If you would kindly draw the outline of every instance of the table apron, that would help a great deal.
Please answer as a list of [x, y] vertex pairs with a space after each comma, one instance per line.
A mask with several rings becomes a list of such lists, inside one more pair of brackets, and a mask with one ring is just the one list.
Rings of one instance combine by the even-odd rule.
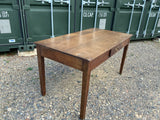
[[116, 46], [110, 50], [110, 58], [112, 56], [122, 48], [129, 44], [130, 40], [129, 38], [128, 40], [127, 40], [120, 44]]
[[[40, 55], [43, 57], [45, 57], [53, 60], [66, 65], [72, 67], [81, 71], [84, 71], [83, 64], [85, 60], [82, 59], [74, 56], [69, 55], [59, 51], [55, 50], [39, 45], [37, 45], [37, 49], [41, 50], [40, 51]], [[114, 47], [110, 50], [99, 56], [95, 59], [89, 62], [88, 60], [89, 67], [90, 65], [89, 70], [92, 70], [108, 59], [108, 58], [112, 56], [122, 48], [129, 44], [130, 40], [130, 39], [127, 40], [118, 45]]]
[[47, 48], [47, 47], [40, 46], [36, 48], [40, 49], [41, 56], [48, 58], [61, 63], [74, 68], [82, 71], [83, 69], [83, 60], [79, 58], [72, 56], [69, 55], [58, 51]]
[[120, 44], [116, 46], [110, 50], [101, 55], [95, 59], [90, 62], [90, 70], [92, 70], [98, 66], [102, 63], [106, 61], [106, 60], [112, 56], [122, 48], [129, 44], [130, 40], [129, 38], [128, 40], [127, 40]]
[[92, 70], [98, 66], [102, 63], [106, 61], [109, 57], [109, 53], [111, 52], [108, 51], [106, 52], [92, 61], [90, 63], [90, 70]]

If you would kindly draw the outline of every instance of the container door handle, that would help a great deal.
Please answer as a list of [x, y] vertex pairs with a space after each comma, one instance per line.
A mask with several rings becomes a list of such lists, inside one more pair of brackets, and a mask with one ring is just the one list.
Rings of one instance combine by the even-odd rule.
[[55, 37], [54, 32], [54, 23], [53, 10], [53, 1], [51, 0], [51, 5], [50, 3], [51, 9], [51, 26], [52, 34], [51, 38]]
[[97, 0], [96, 4], [96, 8], [95, 17], [94, 28], [96, 28], [97, 20], [98, 8], [99, 5], [103, 5], [102, 6], [106, 4], [109, 4], [109, 2], [104, 2], [104, 0], [101, 1], [103, 2], [99, 2], [99, 0]]
[[52, 33], [51, 38], [55, 37], [54, 32], [54, 28], [53, 15], [53, 1], [51, 0], [35, 0], [38, 2], [42, 2], [43, 5], [45, 2], [50, 3], [51, 15], [51, 31]]
[[69, 4], [70, 0], [54, 0], [54, 2], [59, 2], [57, 3], [65, 4], [63, 3]]
[[81, 0], [81, 20], [80, 27], [80, 31], [82, 31], [83, 27], [82, 29], [83, 25], [83, 8], [85, 4], [91, 5], [89, 4], [95, 4], [95, 2], [91, 2], [90, 0], [86, 1], [85, 0]]
[[128, 7], [134, 7], [134, 4], [132, 4], [128, 2], [128, 3], [123, 4]]
[[152, 12], [152, 8], [156, 7], [155, 6], [154, 4], [153, 6], [154, 0], [152, 0], [151, 7], [150, 8], [148, 17], [145, 29], [143, 33], [144, 34], [143, 37], [147, 36], [146, 35], [147, 30], [150, 18], [151, 12]]
[[71, 12], [70, 6], [71, 8], [70, 0], [54, 0], [54, 2], [57, 2], [62, 4], [66, 3], [64, 4], [68, 4], [68, 34], [70, 34], [70, 30], [71, 20], [70, 19], [71, 15], [70, 10]]
[[35, 0], [38, 2], [42, 2], [43, 5], [45, 2], [51, 3], [52, 0]]
[[139, 23], [138, 29], [136, 33], [136, 39], [139, 35], [139, 33], [142, 21], [145, 7], [146, 3], [146, 0], [142, 0], [144, 1], [144, 4], [142, 5], [138, 4], [138, 6], [136, 3], [136, 6], [141, 7], [143, 7], [140, 20]]
[[127, 33], [129, 34], [130, 33], [130, 29], [132, 24], [133, 17], [135, 4], [136, 0], [134, 0], [133, 4], [128, 3], [124, 5], [127, 5], [128, 7], [131, 6], [132, 8], [132, 12], [131, 13], [129, 25]]
[[154, 36], [156, 27], [158, 20], [160, 12], [160, 7], [159, 5], [159, 10], [157, 14], [157, 17], [155, 23], [154, 28], [152, 32], [152, 38]]
[[[142, 7], [143, 9], [144, 5], [145, 4], [142, 4], [138, 3], [140, 4], [136, 4], [134, 5], [138, 7], [138, 8]], [[145, 2], [146, 2], [146, 0], [142, 0]]]

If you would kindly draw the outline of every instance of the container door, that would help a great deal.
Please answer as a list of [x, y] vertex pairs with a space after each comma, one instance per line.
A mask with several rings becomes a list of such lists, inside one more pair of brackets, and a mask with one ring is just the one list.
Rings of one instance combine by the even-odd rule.
[[113, 15], [115, 0], [78, 0], [76, 4], [76, 17], [75, 30], [78, 31], [91, 28], [95, 28], [111, 30]]
[[[26, 41], [29, 45], [29, 43], [33, 43], [35, 41], [41, 40], [52, 37], [63, 35], [75, 31], [73, 30], [74, 26], [74, 9], [72, 8], [74, 4], [74, 0], [32, 0], [23, 0], [23, 6], [25, 18], [26, 32]], [[53, 8], [51, 8], [51, 4], [53, 4]], [[51, 11], [53, 12], [51, 15]]]
[[132, 40], [133, 39], [141, 39], [143, 33], [141, 33], [142, 29], [142, 25], [143, 27], [145, 23], [144, 15], [145, 17], [146, 2], [148, 1], [144, 0], [117, 0], [116, 6], [115, 17], [114, 21], [113, 30], [116, 31], [132, 34], [133, 34]]
[[152, 0], [154, 1], [149, 1], [147, 4], [148, 9], [146, 11], [147, 16], [144, 18], [147, 20], [145, 25], [143, 33], [143, 37], [148, 39], [153, 38], [154, 38], [160, 35], [160, 30], [159, 32], [160, 28], [160, 0], [159, 1], [157, 0]]
[[12, 48], [18, 48], [18, 45], [23, 44], [24, 44], [23, 34], [21, 20], [20, 8], [18, 0], [0, 0], [0, 52], [5, 51], [9, 51], [11, 47]]

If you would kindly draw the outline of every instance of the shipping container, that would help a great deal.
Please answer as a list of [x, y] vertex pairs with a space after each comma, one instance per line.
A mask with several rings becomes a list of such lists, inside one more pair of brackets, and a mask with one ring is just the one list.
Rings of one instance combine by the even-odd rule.
[[19, 45], [23, 45], [24, 43], [24, 35], [22, 21], [21, 7], [19, 5], [19, 1], [17, 0], [0, 0], [0, 52], [4, 51], [8, 51], [12, 48], [18, 48]]
[[29, 50], [33, 50], [35, 46], [32, 44], [36, 41], [58, 36], [91, 28], [96, 28], [117, 31], [126, 33], [133, 34], [132, 40], [151, 39], [160, 36], [160, 0], [0, 0], [0, 52], [4, 51], [8, 51], [12, 48], [17, 48], [22, 51]]

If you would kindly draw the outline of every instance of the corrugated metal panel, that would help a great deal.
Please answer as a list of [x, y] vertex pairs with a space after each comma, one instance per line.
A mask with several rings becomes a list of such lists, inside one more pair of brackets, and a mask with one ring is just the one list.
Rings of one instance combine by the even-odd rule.
[[[52, 32], [51, 15], [51, 6], [49, 2], [44, 2], [37, 0], [38, 1], [32, 0], [24, 0], [23, 6], [25, 17], [26, 28], [27, 38], [27, 43], [31, 43], [35, 41], [44, 39], [49, 38], [52, 36]], [[72, 8], [74, 4], [74, 0], [71, 0], [70, 3], [70, 16], [69, 13], [69, 3], [66, 1], [54, 0], [53, 3], [53, 25], [54, 23], [53, 30], [53, 36], [57, 36], [69, 33], [74, 31], [74, 9]], [[69, 21], [70, 18], [70, 23]]]
[[146, 39], [150, 39], [155, 37], [159, 35], [158, 30], [160, 26], [158, 26], [159, 16], [159, 12], [158, 12], [160, 7], [158, 3], [160, 3], [159, 2], [155, 0], [151, 1], [145, 0], [118, 0], [116, 4], [116, 9], [114, 22], [113, 29], [114, 31], [118, 31], [128, 33], [130, 33], [134, 35], [132, 38], [133, 40]]
[[114, 31], [118, 31], [126, 33], [129, 33], [135, 35], [131, 38], [134, 39], [141, 39], [142, 34], [141, 36], [142, 27], [144, 23], [144, 17], [145, 11], [146, 1], [142, 0], [118, 0], [116, 4], [116, 9], [114, 22], [113, 29]]
[[77, 0], [76, 22], [76, 31], [78, 31], [90, 28], [97, 28], [111, 30], [113, 14], [114, 8], [115, 0], [79, 0], [78, 2]]

